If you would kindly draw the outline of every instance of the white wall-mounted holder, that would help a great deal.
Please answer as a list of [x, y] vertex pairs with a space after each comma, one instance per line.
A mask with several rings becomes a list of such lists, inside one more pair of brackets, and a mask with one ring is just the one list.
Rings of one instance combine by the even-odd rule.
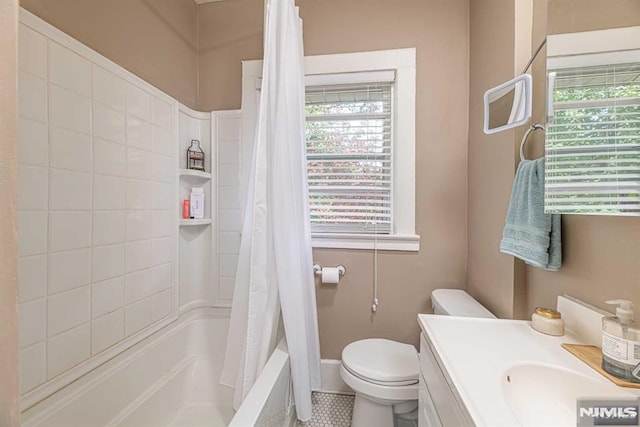
[[[313, 267], [313, 271], [315, 275], [321, 275], [322, 273], [323, 267], [318, 264], [314, 264]], [[344, 276], [346, 273], [346, 267], [343, 265], [339, 265], [334, 268], [337, 268], [340, 277]]]

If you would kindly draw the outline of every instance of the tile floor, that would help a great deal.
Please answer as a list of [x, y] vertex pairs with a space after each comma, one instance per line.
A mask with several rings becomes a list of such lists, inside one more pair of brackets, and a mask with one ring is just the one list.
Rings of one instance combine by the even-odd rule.
[[354, 395], [349, 395], [314, 392], [312, 396], [313, 407], [312, 414], [312, 419], [306, 422], [297, 421], [296, 427], [350, 427], [354, 401]]

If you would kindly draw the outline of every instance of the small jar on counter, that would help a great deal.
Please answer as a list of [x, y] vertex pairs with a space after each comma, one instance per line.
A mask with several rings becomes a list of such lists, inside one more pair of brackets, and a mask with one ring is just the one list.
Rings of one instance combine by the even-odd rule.
[[532, 315], [532, 322], [531, 324], [534, 330], [549, 335], [556, 336], [560, 336], [564, 335], [564, 321], [562, 320], [560, 312], [553, 309], [541, 307], [537, 307]]

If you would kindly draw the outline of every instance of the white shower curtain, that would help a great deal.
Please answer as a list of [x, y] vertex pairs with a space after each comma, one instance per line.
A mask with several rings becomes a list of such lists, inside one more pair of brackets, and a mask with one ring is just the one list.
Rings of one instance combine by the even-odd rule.
[[266, 9], [263, 73], [260, 103], [241, 244], [225, 359], [221, 383], [235, 387], [234, 402], [236, 409], [249, 391], [274, 348], [279, 318], [281, 311], [290, 357], [294, 395], [298, 418], [305, 421], [311, 417], [311, 390], [320, 388], [320, 363], [316, 305], [312, 261], [304, 134], [304, 77], [301, 21], [293, 0], [268, 0]]

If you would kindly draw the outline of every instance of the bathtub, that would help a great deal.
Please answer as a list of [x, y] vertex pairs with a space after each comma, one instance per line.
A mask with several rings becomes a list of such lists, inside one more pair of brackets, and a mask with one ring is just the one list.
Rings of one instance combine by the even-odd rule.
[[229, 309], [198, 309], [184, 315], [179, 319], [90, 372], [22, 413], [22, 426], [62, 427], [79, 426], [85, 427], [104, 426], [114, 427], [207, 426], [222, 426], [247, 427], [251, 426], [286, 427], [295, 424], [295, 410], [290, 406], [289, 389], [290, 376], [289, 359], [284, 340], [279, 343], [243, 404], [235, 414], [232, 405], [233, 390], [218, 383], [223, 361], [229, 317]]

